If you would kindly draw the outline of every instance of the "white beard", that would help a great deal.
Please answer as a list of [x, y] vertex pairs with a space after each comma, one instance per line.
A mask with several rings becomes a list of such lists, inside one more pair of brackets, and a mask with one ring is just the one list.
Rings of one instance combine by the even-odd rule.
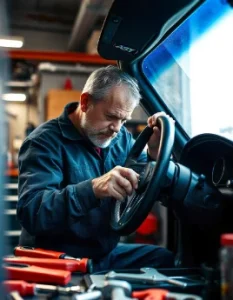
[[92, 126], [89, 121], [86, 114], [82, 116], [80, 124], [87, 137], [96, 147], [105, 148], [109, 146], [112, 141], [117, 135], [117, 133], [113, 133], [113, 136], [111, 137], [106, 137], [106, 139], [101, 138], [99, 137], [100, 133], [106, 133], [106, 130], [105, 132], [101, 132], [97, 129]]
[[88, 135], [88, 139], [97, 147], [101, 148], [105, 148], [109, 146], [112, 140], [112, 138], [108, 138], [108, 139], [104, 141], [97, 138], [99, 137], [96, 136], [92, 136]]

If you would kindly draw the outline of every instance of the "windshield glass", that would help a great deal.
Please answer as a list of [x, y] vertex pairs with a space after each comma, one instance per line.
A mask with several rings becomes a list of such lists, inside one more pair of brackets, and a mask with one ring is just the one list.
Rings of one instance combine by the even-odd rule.
[[233, 8], [226, 1], [220, 0], [207, 0], [183, 23], [178, 28], [144, 59], [142, 67], [145, 75], [159, 95], [190, 137], [203, 133], [212, 133], [219, 134], [233, 140], [233, 57]]

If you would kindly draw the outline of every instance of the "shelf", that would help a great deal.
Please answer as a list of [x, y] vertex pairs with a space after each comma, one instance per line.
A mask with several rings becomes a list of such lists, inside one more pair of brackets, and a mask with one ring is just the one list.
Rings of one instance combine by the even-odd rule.
[[12, 59], [36, 60], [41, 61], [55, 61], [64, 62], [79, 63], [104, 65], [111, 64], [116, 64], [116, 61], [110, 60], [106, 60], [104, 59], [98, 55], [91, 55], [83, 53], [69, 52], [62, 52], [44, 51], [40, 51], [20, 50], [11, 50], [7, 52], [9, 57]]

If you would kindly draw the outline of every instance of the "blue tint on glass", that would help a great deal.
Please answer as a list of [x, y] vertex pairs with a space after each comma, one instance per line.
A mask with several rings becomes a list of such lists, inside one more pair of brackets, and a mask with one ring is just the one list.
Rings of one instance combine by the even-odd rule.
[[177, 63], [177, 59], [190, 48], [191, 45], [197, 40], [217, 22], [223, 18], [226, 14], [231, 13], [233, 8], [227, 3], [223, 1], [219, 0], [208, 0], [204, 3], [193, 13], [173, 32], [153, 51], [145, 58], [142, 65], [143, 71], [146, 76], [152, 85], [154, 85], [154, 82], [158, 76], [175, 63]]

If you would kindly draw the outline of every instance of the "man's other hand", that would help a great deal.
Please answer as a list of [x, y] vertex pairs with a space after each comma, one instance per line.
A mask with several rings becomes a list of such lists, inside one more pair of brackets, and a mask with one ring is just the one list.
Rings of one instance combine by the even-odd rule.
[[171, 117], [164, 112], [159, 112], [153, 115], [148, 118], [147, 123], [149, 127], [153, 128], [153, 133], [150, 138], [147, 144], [148, 146], [148, 152], [151, 158], [152, 158], [155, 160], [156, 160], [159, 152], [160, 139], [161, 133], [160, 129], [158, 126], [158, 117], [162, 116], [166, 116], [172, 120], [174, 122], [175, 122]]
[[124, 200], [127, 195], [131, 195], [134, 189], [137, 189], [138, 185], [139, 174], [137, 174], [133, 169], [126, 168], [119, 166], [117, 166], [104, 175], [100, 177], [93, 179], [92, 182], [93, 190], [96, 198], [102, 199], [108, 197], [112, 197], [118, 200]]

